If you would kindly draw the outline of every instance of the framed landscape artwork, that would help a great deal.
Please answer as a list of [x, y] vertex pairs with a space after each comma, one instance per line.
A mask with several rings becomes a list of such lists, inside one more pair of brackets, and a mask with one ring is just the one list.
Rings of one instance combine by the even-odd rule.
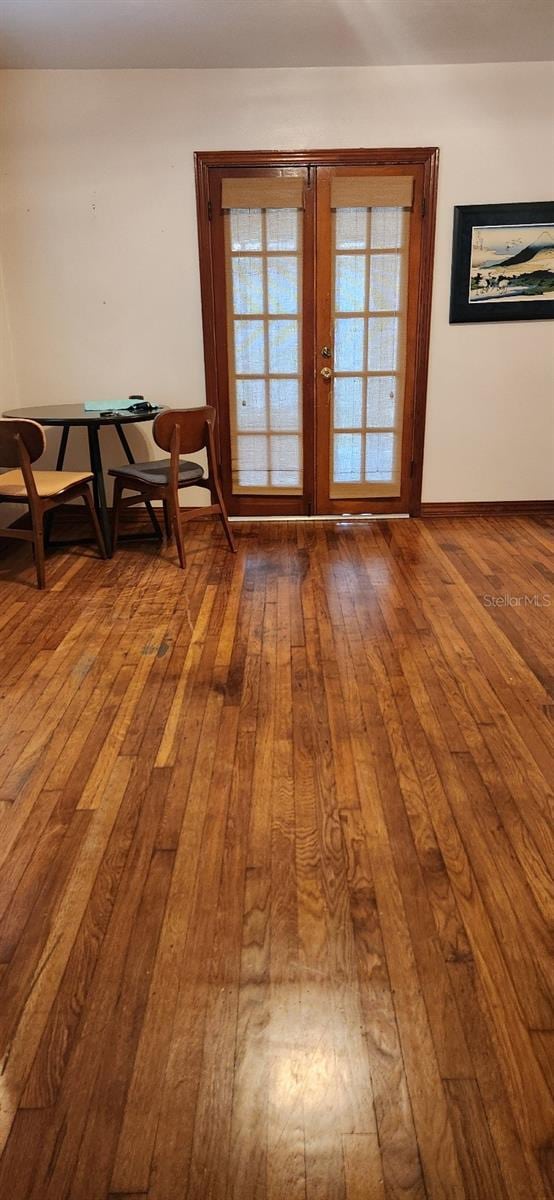
[[491, 205], [459, 206], [454, 209], [454, 224], [450, 311], [450, 323], [554, 318], [554, 202], [538, 202]]

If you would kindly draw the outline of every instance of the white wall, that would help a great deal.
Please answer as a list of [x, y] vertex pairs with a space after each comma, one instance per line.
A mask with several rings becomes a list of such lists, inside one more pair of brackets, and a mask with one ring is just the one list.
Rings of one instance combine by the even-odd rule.
[[[4, 203], [0, 237], [11, 337], [4, 336], [4, 408], [11, 403], [66, 402], [140, 392], [161, 404], [202, 404], [204, 391], [193, 166], [193, 150], [365, 146], [436, 145], [440, 146], [439, 199], [423, 500], [545, 499], [554, 493], [552, 326], [544, 321], [449, 327], [448, 310], [453, 205], [458, 204], [551, 199], [554, 183], [551, 152], [551, 67], [546, 63], [399, 68], [172, 71], [2, 71], [0, 129]], [[133, 432], [135, 452], [144, 454], [147, 440], [138, 426]], [[71, 464], [84, 465], [84, 445], [74, 442]], [[121, 458], [115, 441], [107, 446], [108, 458]]]

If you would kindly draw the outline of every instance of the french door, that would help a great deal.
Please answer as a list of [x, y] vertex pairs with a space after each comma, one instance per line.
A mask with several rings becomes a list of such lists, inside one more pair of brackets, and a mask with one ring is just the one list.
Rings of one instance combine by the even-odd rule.
[[222, 478], [229, 513], [236, 515], [304, 515], [417, 512], [420, 500], [437, 155], [435, 150], [322, 152], [314, 154], [197, 154], [198, 207], [207, 397], [217, 407]]

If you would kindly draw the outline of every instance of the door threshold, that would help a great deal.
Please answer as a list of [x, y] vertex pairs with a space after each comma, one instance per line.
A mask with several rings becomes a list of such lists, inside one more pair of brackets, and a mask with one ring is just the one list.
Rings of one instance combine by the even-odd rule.
[[364, 521], [410, 519], [410, 513], [382, 513], [374, 514], [370, 513], [354, 514], [342, 513], [344, 514], [320, 515], [268, 516], [254, 516], [246, 515], [229, 517], [230, 522], [237, 523], [267, 523], [276, 522], [280, 523], [289, 522], [323, 522], [346, 523]]

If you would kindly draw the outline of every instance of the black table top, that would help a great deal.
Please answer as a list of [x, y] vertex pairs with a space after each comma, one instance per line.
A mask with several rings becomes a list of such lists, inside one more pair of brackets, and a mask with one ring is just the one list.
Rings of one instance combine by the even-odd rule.
[[28, 419], [33, 420], [44, 426], [81, 426], [135, 423], [153, 420], [158, 412], [162, 411], [162, 405], [153, 411], [147, 412], [132, 413], [125, 409], [114, 411], [113, 415], [95, 411], [85, 411], [83, 405], [73, 404], [74, 405], [51, 406], [46, 407], [34, 406], [17, 409], [4, 412], [3, 416], [7, 418]]

